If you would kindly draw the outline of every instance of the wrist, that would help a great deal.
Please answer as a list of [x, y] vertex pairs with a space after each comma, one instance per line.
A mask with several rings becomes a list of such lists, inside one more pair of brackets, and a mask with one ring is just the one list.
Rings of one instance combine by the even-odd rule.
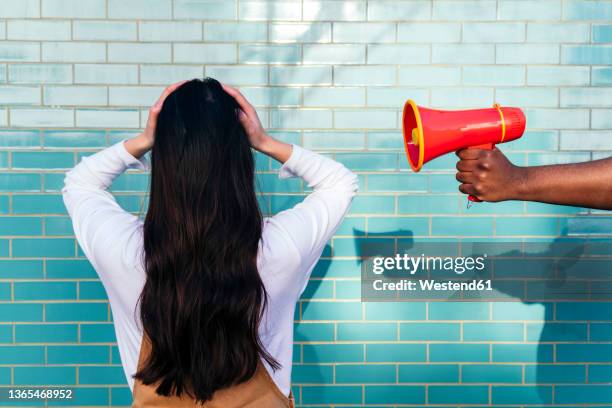
[[151, 140], [145, 135], [141, 133], [141, 134], [128, 139], [125, 143], [126, 148], [132, 155], [136, 157], [140, 157], [150, 150], [153, 144]]
[[256, 138], [257, 142], [253, 147], [256, 150], [264, 154], [269, 155], [274, 149], [274, 144], [275, 140], [264, 131], [261, 135]]
[[512, 188], [508, 189], [511, 191], [511, 195], [510, 199], [517, 200], [527, 200], [529, 195], [531, 191], [531, 187], [529, 185], [530, 176], [529, 175], [529, 167], [523, 167], [517, 166], [514, 170], [514, 175], [512, 178]]

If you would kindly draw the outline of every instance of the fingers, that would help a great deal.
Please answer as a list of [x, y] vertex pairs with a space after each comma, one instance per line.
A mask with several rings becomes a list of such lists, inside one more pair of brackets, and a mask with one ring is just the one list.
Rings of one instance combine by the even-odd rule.
[[474, 173], [470, 172], [461, 172], [461, 171], [456, 173], [456, 180], [462, 183], [473, 183], [475, 179]]
[[165, 99], [175, 90], [181, 85], [188, 81], [189, 80], [183, 80], [178, 82], [177, 82], [167, 86], [164, 90], [161, 95], [152, 107], [153, 111], [157, 111], [161, 110], [161, 108]]
[[463, 160], [458, 161], [456, 165], [456, 169], [459, 171], [464, 172], [471, 172], [476, 170], [478, 166], [478, 161], [474, 160], [465, 160], [461, 159]]
[[476, 192], [473, 184], [464, 183], [459, 186], [459, 189], [462, 193], [470, 195], [476, 196]]
[[252, 115], [256, 111], [253, 107], [243, 95], [242, 95], [240, 91], [228, 85], [221, 83], [223, 89], [235, 99], [243, 111], [248, 115]]

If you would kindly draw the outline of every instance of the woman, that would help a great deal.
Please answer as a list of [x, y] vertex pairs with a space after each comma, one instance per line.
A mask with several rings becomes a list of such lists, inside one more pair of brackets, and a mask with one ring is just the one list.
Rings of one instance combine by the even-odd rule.
[[[264, 131], [254, 108], [237, 90], [209, 78], [178, 82], [168, 87], [150, 111], [146, 129], [136, 137], [125, 139], [84, 159], [66, 174], [62, 195], [81, 248], [99, 275], [109, 297], [122, 364], [134, 397], [134, 406], [193, 406], [206, 401], [206, 407], [293, 407], [290, 389], [294, 311], [297, 302], [324, 247], [345, 216], [358, 187], [358, 178], [341, 164], [300, 147], [275, 140]], [[271, 217], [261, 218], [254, 186], [254, 160], [252, 148], [281, 162], [279, 178], [300, 177], [313, 190], [302, 202]], [[114, 178], [129, 168], [152, 171], [149, 207], [144, 221], [122, 209], [107, 190]], [[142, 156], [151, 149], [151, 163]]]

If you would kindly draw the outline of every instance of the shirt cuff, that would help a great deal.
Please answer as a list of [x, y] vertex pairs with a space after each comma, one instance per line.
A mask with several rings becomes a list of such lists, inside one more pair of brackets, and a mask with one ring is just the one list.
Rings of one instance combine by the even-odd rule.
[[303, 155], [303, 151], [304, 149], [297, 145], [292, 144], [292, 152], [288, 160], [280, 167], [278, 176], [280, 179], [284, 179], [297, 176], [296, 169], [300, 160]]
[[149, 171], [151, 167], [149, 162], [144, 155], [139, 158], [137, 158], [127, 151], [124, 142], [129, 139], [125, 138], [115, 144], [114, 146], [120, 157], [128, 169], [129, 168], [134, 168], [145, 171]]

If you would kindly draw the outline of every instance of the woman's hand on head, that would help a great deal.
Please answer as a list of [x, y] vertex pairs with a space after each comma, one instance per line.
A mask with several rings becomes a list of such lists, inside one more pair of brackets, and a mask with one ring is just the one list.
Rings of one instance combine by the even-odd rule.
[[157, 119], [162, 107], [165, 100], [171, 93], [188, 80], [183, 80], [172, 84], [166, 87], [156, 102], [150, 107], [147, 122], [145, 129], [139, 136], [145, 141], [144, 143], [149, 149], [153, 146], [155, 134], [155, 130], [157, 123]]
[[239, 115], [239, 119], [249, 139], [251, 146], [255, 149], [259, 151], [265, 150], [265, 145], [269, 142], [271, 138], [267, 133], [263, 127], [255, 109], [241, 93], [240, 91], [226, 84], [222, 84], [223, 89], [231, 96], [234, 98], [240, 107]]

